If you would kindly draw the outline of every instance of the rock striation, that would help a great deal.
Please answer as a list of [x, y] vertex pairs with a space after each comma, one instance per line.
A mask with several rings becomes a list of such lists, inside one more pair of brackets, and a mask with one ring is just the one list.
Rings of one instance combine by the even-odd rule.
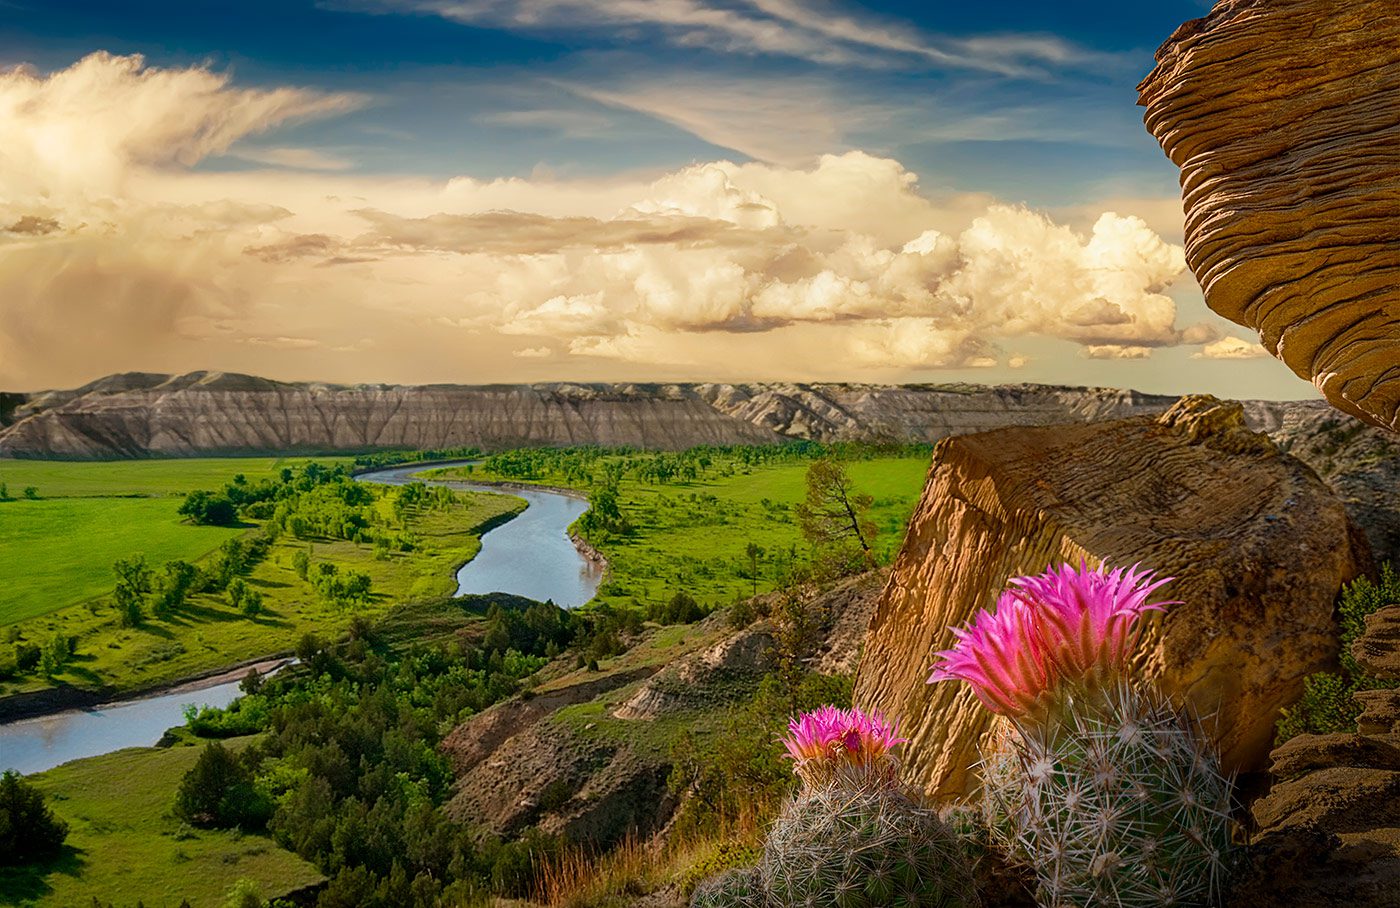
[[965, 623], [978, 610], [992, 605], [1010, 576], [1037, 571], [1056, 561], [1147, 565], [1179, 579], [1165, 590], [1178, 604], [1153, 629], [1144, 653], [1144, 670], [1193, 704], [1221, 740], [1226, 767], [1240, 772], [1264, 769], [1279, 708], [1297, 700], [1305, 675], [1332, 665], [1337, 653], [1333, 606], [1340, 587], [1369, 565], [1368, 546], [1337, 499], [1313, 471], [1246, 427], [1241, 405], [1187, 397], [1165, 415], [1083, 425], [1009, 429], [945, 440], [936, 447], [923, 494], [868, 631], [855, 689], [857, 704], [886, 712], [908, 738], [906, 774], [934, 796], [962, 795], [976, 783], [972, 771], [993, 724], [965, 685], [925, 683], [935, 652], [954, 642], [948, 627]]
[[[1256, 828], [1251, 845], [1251, 865], [1237, 887], [1235, 906], [1288, 905], [1292, 908], [1381, 908], [1395, 905], [1400, 887], [1400, 708], [1400, 690], [1376, 690], [1356, 694], [1365, 709], [1357, 734], [1300, 735], [1273, 752], [1271, 773], [1277, 781], [1267, 795], [1255, 803], [1252, 814]], [[1352, 651], [1367, 672], [1377, 678], [1400, 679], [1400, 604], [1383, 608], [1367, 618], [1366, 630]]]
[[1220, 0], [1208, 17], [1184, 24], [1157, 53], [1158, 66], [1138, 88], [1147, 127], [1182, 173], [1187, 260], [1202, 286], [1211, 309], [1259, 332], [1264, 347], [1313, 384], [1340, 410], [1400, 432], [1400, 7], [1391, 0]]
[[1161, 412], [1173, 399], [1128, 391], [1025, 385], [994, 387], [967, 386], [822, 384], [566, 384], [467, 386], [332, 385], [283, 383], [244, 375], [199, 372], [175, 377], [137, 373], [109, 377], [78, 389], [25, 395], [22, 403], [9, 402], [8, 424], [0, 423], [0, 456], [80, 459], [300, 452], [322, 453], [477, 446], [487, 450], [536, 445], [594, 445], [676, 449], [703, 444], [757, 444], [795, 438], [819, 440], [934, 441], [949, 435], [1013, 425], [1038, 425]]

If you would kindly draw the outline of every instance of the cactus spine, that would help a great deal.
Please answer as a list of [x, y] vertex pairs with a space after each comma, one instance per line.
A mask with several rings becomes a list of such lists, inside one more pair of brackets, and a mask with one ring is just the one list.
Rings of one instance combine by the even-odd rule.
[[1205, 908], [1218, 902], [1229, 869], [1231, 785], [1196, 726], [1150, 688], [1123, 685], [1101, 695], [1076, 697], [1046, 725], [1024, 729], [988, 760], [983, 785], [983, 812], [990, 834], [1008, 855], [1030, 864], [1038, 879], [1038, 903], [1048, 906], [1120, 906], [1124, 908]]
[[768, 904], [758, 872], [755, 868], [732, 869], [706, 880], [696, 887], [690, 902], [690, 908], [764, 908]]
[[885, 784], [851, 785], [838, 782], [804, 790], [788, 804], [771, 831], [758, 870], [771, 905], [777, 908], [862, 908], [866, 906], [903, 906], [907, 908], [966, 908], [980, 904], [973, 879], [957, 840], [934, 811], [920, 805], [895, 786]]

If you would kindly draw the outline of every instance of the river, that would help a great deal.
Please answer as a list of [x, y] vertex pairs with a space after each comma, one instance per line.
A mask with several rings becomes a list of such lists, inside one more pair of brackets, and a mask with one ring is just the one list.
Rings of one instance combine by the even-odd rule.
[[[529, 505], [519, 515], [485, 533], [479, 553], [457, 571], [458, 595], [503, 592], [573, 608], [590, 601], [602, 579], [601, 568], [583, 556], [568, 537], [567, 528], [588, 508], [585, 499], [546, 489], [504, 489], [480, 484], [448, 481], [428, 481], [462, 491], [505, 492], [525, 499]], [[239, 696], [239, 681], [222, 676], [141, 697], [87, 709], [75, 709], [0, 725], [0, 768], [32, 774], [74, 759], [99, 755], [123, 748], [154, 745], [168, 728], [182, 724], [186, 705], [226, 706]], [[446, 464], [416, 464], [363, 473], [357, 480], [398, 486], [412, 481], [413, 474], [441, 466], [466, 466], [466, 461]]]

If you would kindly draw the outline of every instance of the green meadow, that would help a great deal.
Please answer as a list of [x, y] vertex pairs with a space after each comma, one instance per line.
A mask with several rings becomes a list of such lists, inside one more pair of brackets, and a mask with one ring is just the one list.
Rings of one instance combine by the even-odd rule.
[[[264, 898], [275, 898], [317, 883], [323, 878], [316, 868], [263, 835], [246, 835], [236, 831], [194, 829], [170, 815], [176, 787], [197, 758], [202, 745], [164, 749], [136, 748], [69, 763], [26, 778], [43, 791], [52, 810], [70, 826], [63, 853], [54, 861], [14, 868], [0, 868], [0, 906], [32, 906], [36, 908], [72, 908], [91, 905], [94, 898], [126, 908], [140, 901], [148, 908], [175, 908], [186, 898], [194, 908], [221, 908], [230, 889], [242, 878], [255, 882]], [[225, 744], [239, 749], [252, 739], [229, 739]]]
[[[767, 465], [721, 464], [696, 480], [654, 484], [625, 475], [618, 487], [619, 505], [635, 531], [629, 534], [603, 534], [592, 540], [609, 561], [609, 573], [597, 599], [603, 602], [663, 602], [682, 590], [706, 605], [724, 605], [757, 592], [770, 591], [809, 554], [796, 524], [794, 508], [804, 497], [808, 460]], [[873, 546], [882, 563], [890, 560], [901, 544], [904, 530], [922, 489], [928, 462], [927, 455], [852, 460], [845, 466], [858, 490], [875, 499], [869, 514], [879, 530]], [[502, 479], [483, 469], [439, 468], [421, 474], [428, 477], [485, 480]], [[560, 475], [539, 480], [547, 484], [583, 486]], [[750, 542], [764, 550], [755, 564], [746, 553]]]
[[283, 468], [300, 466], [312, 461], [330, 465], [349, 462], [349, 458], [216, 458], [170, 459], [85, 462], [22, 460], [0, 460], [0, 482], [7, 484], [10, 496], [20, 497], [25, 487], [35, 487], [41, 497], [181, 496], [192, 490], [219, 487], [241, 473], [251, 482], [277, 475]]
[[[57, 637], [76, 638], [77, 652], [59, 671], [0, 674], [0, 696], [57, 686], [138, 690], [291, 649], [308, 631], [334, 637], [359, 613], [371, 618], [408, 599], [449, 595], [456, 590], [455, 570], [478, 552], [482, 529], [523, 508], [524, 501], [509, 495], [461, 494], [449, 507], [408, 512], [405, 527], [418, 541], [411, 552], [376, 553], [370, 545], [345, 540], [278, 538], [244, 580], [264, 597], [261, 613], [247, 617], [221, 593], [197, 593], [174, 615], [123, 628], [109, 600], [115, 583], [112, 566], [116, 559], [139, 553], [155, 568], [174, 558], [203, 564], [225, 539], [258, 532], [256, 525], [232, 529], [193, 526], [180, 520], [178, 493], [198, 488], [218, 488], [242, 472], [251, 482], [306, 460], [222, 459], [108, 464], [6, 462], [0, 475], [47, 476], [54, 488], [89, 497], [46, 497], [0, 502], [0, 671], [11, 665], [18, 646], [44, 645]], [[313, 561], [367, 574], [371, 580], [371, 600], [353, 610], [331, 606], [295, 570], [294, 558], [305, 551]], [[376, 505], [388, 519], [393, 504], [384, 492]]]
[[113, 585], [112, 564], [118, 559], [142, 553], [154, 564], [177, 559], [196, 561], [216, 549], [224, 540], [240, 534], [243, 530], [213, 527], [196, 527], [183, 523], [177, 513], [179, 498], [61, 498], [0, 502], [0, 625], [10, 624], [56, 611], [110, 592]]

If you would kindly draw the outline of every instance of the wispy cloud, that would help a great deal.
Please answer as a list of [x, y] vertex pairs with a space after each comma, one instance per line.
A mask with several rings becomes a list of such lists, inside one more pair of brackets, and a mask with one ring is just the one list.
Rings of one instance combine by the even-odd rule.
[[355, 164], [350, 160], [315, 149], [295, 147], [270, 147], [239, 145], [229, 150], [225, 156], [244, 161], [282, 168], [319, 171], [342, 171], [352, 169]]
[[360, 12], [435, 15], [461, 24], [529, 33], [562, 33], [582, 30], [609, 35], [623, 45], [642, 35], [678, 46], [739, 54], [780, 56], [820, 63], [880, 68], [903, 67], [943, 67], [1022, 77], [1042, 77], [1049, 69], [1101, 65], [1109, 56], [1052, 36], [1016, 34], [958, 38], [930, 34], [909, 23], [880, 20], [833, 4], [798, 3], [793, 0], [322, 0], [326, 7]]

